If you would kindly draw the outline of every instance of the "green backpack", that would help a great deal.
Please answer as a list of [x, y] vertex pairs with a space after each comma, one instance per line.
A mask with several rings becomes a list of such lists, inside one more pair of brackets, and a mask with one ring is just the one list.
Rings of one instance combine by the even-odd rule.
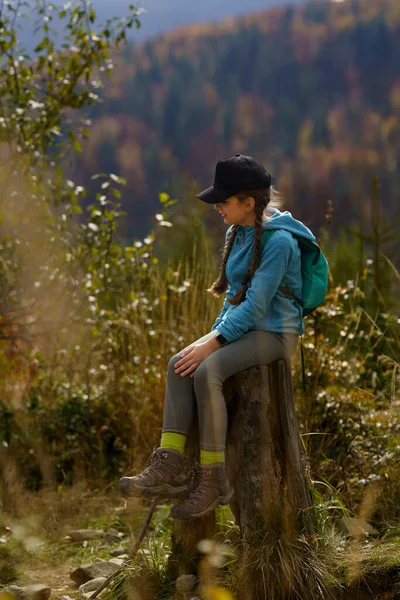
[[[279, 287], [280, 292], [286, 296], [295, 300], [302, 307], [302, 317], [305, 317], [323, 303], [327, 292], [328, 284], [328, 264], [326, 259], [317, 243], [304, 237], [292, 234], [297, 239], [301, 254], [302, 294], [301, 298], [297, 297], [289, 288], [287, 283], [284, 279]], [[262, 238], [262, 249], [276, 230], [276, 229], [263, 231]]]
[[[317, 243], [304, 237], [291, 233], [298, 241], [301, 254], [302, 298], [297, 297], [294, 293], [288, 286], [287, 282], [283, 280], [278, 289], [285, 296], [294, 300], [300, 305], [301, 311], [301, 318], [305, 317], [323, 303], [328, 289], [328, 263], [320, 248]], [[302, 382], [304, 391], [307, 391], [306, 386], [306, 379], [304, 365], [304, 356], [301, 335]], [[276, 229], [263, 231], [261, 246], [262, 250]]]

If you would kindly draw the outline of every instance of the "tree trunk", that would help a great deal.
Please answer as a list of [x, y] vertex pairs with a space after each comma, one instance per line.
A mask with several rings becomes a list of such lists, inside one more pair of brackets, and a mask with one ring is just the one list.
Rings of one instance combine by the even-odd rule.
[[[278, 360], [267, 366], [255, 367], [237, 374], [227, 380], [223, 386], [228, 409], [228, 426], [226, 450], [226, 465], [228, 477], [235, 490], [231, 508], [241, 532], [242, 544], [242, 554], [238, 570], [239, 578], [238, 600], [278, 600], [305, 597], [309, 600], [324, 597], [313, 591], [313, 580], [316, 589], [322, 585], [317, 570], [311, 571], [315, 561], [314, 551], [307, 541], [314, 535], [313, 513], [306, 459], [301, 449], [299, 433], [293, 398], [290, 361]], [[215, 529], [214, 512], [212, 516], [195, 523], [175, 520], [173, 527], [172, 553], [179, 560], [183, 560], [182, 567], [187, 564], [187, 557], [198, 557], [197, 542], [204, 537], [212, 538]], [[192, 461], [194, 451], [193, 446], [190, 451]]]

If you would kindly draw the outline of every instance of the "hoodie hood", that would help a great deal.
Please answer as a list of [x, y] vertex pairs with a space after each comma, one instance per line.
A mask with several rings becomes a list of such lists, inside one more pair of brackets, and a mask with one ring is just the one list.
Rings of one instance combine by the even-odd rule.
[[293, 217], [290, 211], [284, 211], [282, 212], [278, 209], [273, 207], [269, 207], [268, 211], [273, 213], [272, 217], [268, 220], [263, 222], [263, 230], [282, 229], [286, 230], [294, 234], [308, 239], [312, 241], [316, 241], [316, 238], [309, 228], [305, 226], [302, 222]]

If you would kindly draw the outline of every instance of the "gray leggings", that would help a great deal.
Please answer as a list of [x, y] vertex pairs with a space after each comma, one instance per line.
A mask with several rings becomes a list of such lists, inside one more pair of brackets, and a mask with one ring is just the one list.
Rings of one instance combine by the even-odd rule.
[[[180, 359], [179, 353], [171, 358], [168, 365], [165, 402], [164, 409], [163, 432], [173, 432], [188, 436], [197, 402], [199, 422], [200, 446], [201, 450], [219, 452], [224, 451], [227, 426], [227, 411], [222, 389], [224, 381], [234, 374], [258, 365], [266, 365], [278, 359], [290, 359], [297, 347], [298, 334], [288, 333], [284, 334], [258, 330], [248, 332], [237, 340], [220, 348], [207, 357], [197, 368], [192, 379], [189, 374], [184, 377], [175, 373], [174, 366]], [[194, 342], [191, 346], [204, 342], [217, 334], [214, 330]]]

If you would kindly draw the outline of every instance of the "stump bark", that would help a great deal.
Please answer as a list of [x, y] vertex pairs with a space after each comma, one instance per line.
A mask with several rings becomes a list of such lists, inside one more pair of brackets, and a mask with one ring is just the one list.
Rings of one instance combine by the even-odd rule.
[[224, 389], [229, 414], [226, 450], [226, 461], [228, 477], [235, 489], [235, 495], [231, 507], [237, 523], [240, 527], [245, 548], [253, 530], [277, 528], [277, 519], [281, 526], [311, 536], [314, 532], [312, 513], [312, 504], [306, 458], [302, 451], [294, 402], [290, 366], [287, 361], [279, 360], [267, 366], [256, 367], [240, 373], [227, 380]]
[[[253, 576], [249, 580], [248, 575], [265, 550], [265, 544], [287, 541], [302, 535], [309, 539], [314, 533], [313, 511], [306, 457], [302, 451], [293, 397], [290, 361], [278, 360], [266, 366], [255, 367], [237, 374], [225, 381], [223, 390], [228, 410], [228, 427], [226, 445], [226, 465], [228, 477], [235, 490], [231, 504], [231, 508], [241, 532], [242, 544], [242, 575], [246, 578], [245, 591], [239, 597], [255, 600], [267, 598], [265, 586], [265, 573], [261, 573], [262, 583]], [[213, 537], [215, 533], [215, 513], [202, 520], [189, 522], [174, 520], [173, 529], [171, 560], [180, 563], [179, 574], [185, 572], [196, 573], [199, 556], [197, 544], [200, 539]], [[196, 459], [198, 448], [197, 422], [190, 440], [188, 460], [191, 466]]]

